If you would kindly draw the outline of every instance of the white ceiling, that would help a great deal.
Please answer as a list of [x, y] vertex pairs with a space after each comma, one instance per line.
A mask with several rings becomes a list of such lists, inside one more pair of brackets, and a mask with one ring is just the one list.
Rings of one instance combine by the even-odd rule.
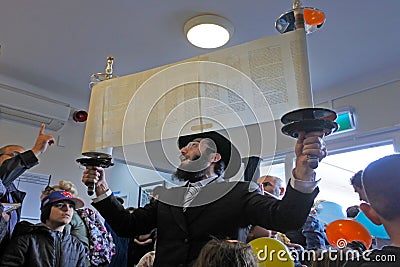
[[[183, 24], [193, 16], [206, 13], [218, 14], [227, 18], [233, 23], [235, 30], [233, 37], [227, 46], [231, 46], [268, 36], [280, 34], [275, 30], [274, 23], [278, 16], [291, 8], [293, 1], [251, 0], [244, 1], [234, 0], [155, 0], [137, 1], [71, 0], [65, 1], [43, 0], [15, 0], [3, 2], [0, 11], [0, 74], [38, 87], [42, 93], [67, 101], [72, 107], [85, 108], [89, 100], [88, 82], [91, 73], [104, 71], [107, 55], [115, 56], [114, 73], [119, 76], [126, 75], [210, 52], [190, 45], [186, 40], [183, 31]], [[320, 30], [308, 36], [309, 59], [312, 85], [316, 100], [323, 99], [329, 94], [341, 94], [359, 90], [398, 78], [400, 73], [400, 36], [397, 27], [399, 20], [400, 0], [374, 1], [370, 0], [332, 1], [324, 0], [318, 1], [303, 1], [303, 5], [319, 8], [326, 13], [327, 21]]]

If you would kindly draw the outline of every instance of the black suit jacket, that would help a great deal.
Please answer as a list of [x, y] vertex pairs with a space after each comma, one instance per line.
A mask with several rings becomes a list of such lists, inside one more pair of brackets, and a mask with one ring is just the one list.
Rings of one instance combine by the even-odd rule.
[[157, 228], [157, 235], [156, 254], [154, 267], [190, 266], [197, 257], [202, 247], [213, 237], [222, 238], [237, 239], [238, 229], [250, 224], [259, 225], [268, 229], [283, 231], [297, 229], [303, 225], [318, 192], [318, 188], [308, 195], [297, 191], [288, 186], [285, 197], [281, 200], [258, 194], [249, 182], [224, 182], [210, 184], [202, 188], [199, 194], [184, 214], [182, 207], [183, 197], [187, 189], [183, 187], [168, 189], [160, 193], [159, 200], [137, 209], [132, 213], [126, 212], [113, 195], [92, 205], [97, 209], [118, 235], [127, 237], [150, 232], [152, 228]]

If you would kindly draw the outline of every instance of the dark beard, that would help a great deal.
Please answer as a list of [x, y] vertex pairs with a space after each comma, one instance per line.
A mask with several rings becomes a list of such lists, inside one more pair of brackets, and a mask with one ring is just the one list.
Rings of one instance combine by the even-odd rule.
[[206, 176], [207, 169], [209, 165], [209, 162], [207, 161], [207, 157], [202, 156], [204, 157], [197, 157], [189, 162], [185, 163], [181, 163], [173, 175], [174, 178], [176, 178], [181, 181], [189, 181], [190, 183], [194, 183], [203, 180]]
[[204, 178], [206, 177], [206, 170], [204, 170], [196, 172], [191, 172], [179, 169], [178, 167], [177, 169], [173, 175], [173, 177], [181, 181], [189, 181], [190, 183], [194, 183], [200, 181]]

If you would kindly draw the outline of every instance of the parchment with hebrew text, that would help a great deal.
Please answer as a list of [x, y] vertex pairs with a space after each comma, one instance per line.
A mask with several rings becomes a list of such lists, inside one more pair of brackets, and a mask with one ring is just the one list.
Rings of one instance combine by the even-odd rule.
[[91, 97], [82, 152], [94, 151], [108, 147], [114, 147], [166, 139], [197, 132], [233, 128], [276, 120], [288, 111], [299, 108], [312, 106], [312, 99], [306, 41], [304, 30], [297, 30], [286, 34], [268, 37], [192, 58], [179, 62], [137, 73], [101, 82], [93, 87]]

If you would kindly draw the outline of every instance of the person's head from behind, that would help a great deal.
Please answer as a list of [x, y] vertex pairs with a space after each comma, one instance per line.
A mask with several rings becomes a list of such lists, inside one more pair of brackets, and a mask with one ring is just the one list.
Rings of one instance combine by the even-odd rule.
[[378, 225], [383, 223], [389, 234], [388, 227], [394, 227], [400, 225], [400, 202], [396, 200], [400, 193], [400, 154], [394, 154], [382, 158], [369, 164], [362, 174], [362, 183], [368, 202], [360, 205], [361, 210], [371, 219], [371, 221]]
[[346, 214], [347, 218], [354, 218], [359, 214], [360, 210], [360, 206], [358, 205], [352, 205], [354, 206], [349, 206], [346, 210]]
[[206, 132], [192, 135], [179, 137], [178, 142], [178, 146], [180, 150], [180, 160], [181, 162], [174, 174], [175, 177], [183, 181], [196, 182], [212, 176], [223, 176], [228, 179], [235, 175], [239, 169], [241, 160], [239, 152], [231, 142], [222, 135], [216, 132]]
[[350, 178], [350, 183], [353, 187], [354, 191], [359, 194], [359, 199], [362, 201], [367, 201], [367, 198], [366, 198], [361, 179], [363, 171], [361, 170], [356, 173]]
[[72, 194], [63, 190], [58, 191], [54, 191], [49, 194], [42, 199], [41, 204], [41, 214], [40, 218], [42, 223], [46, 224], [50, 229], [58, 231], [62, 231], [65, 225], [71, 222], [74, 209], [80, 208], [84, 206], [84, 203], [81, 199], [72, 197]]
[[236, 240], [222, 240], [212, 239], [203, 247], [193, 267], [205, 267], [203, 266], [212, 267], [254, 267], [258, 266], [257, 263], [256, 258], [250, 245], [241, 242]]
[[285, 189], [283, 186], [283, 180], [278, 177], [267, 175], [263, 176], [262, 176], [257, 180], [257, 184], [260, 185], [262, 185], [264, 192], [267, 192], [277, 197], [280, 197], [284, 195]]
[[16, 145], [7, 145], [1, 148], [0, 149], [0, 166], [5, 161], [16, 156], [21, 153], [25, 152], [25, 150], [22, 146]]

